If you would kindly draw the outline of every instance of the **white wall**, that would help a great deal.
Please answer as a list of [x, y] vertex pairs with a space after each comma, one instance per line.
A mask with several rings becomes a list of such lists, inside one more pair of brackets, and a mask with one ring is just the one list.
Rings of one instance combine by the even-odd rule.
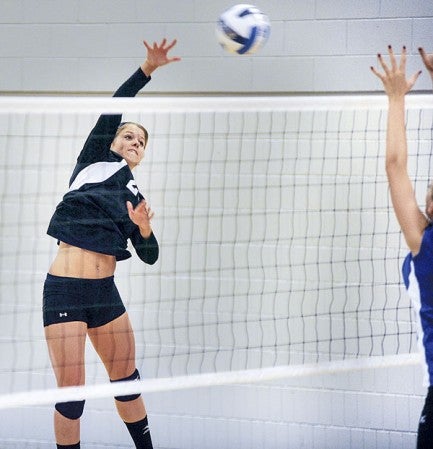
[[[37, 92], [112, 92], [141, 61], [145, 53], [141, 43], [142, 39], [158, 40], [165, 36], [178, 38], [178, 46], [173, 53], [182, 57], [182, 62], [155, 73], [149, 92], [252, 92], [351, 92], [380, 90], [380, 82], [369, 72], [369, 66], [376, 64], [376, 52], [386, 52], [388, 43], [399, 49], [406, 44], [409, 54], [409, 71], [419, 70], [421, 64], [416, 50], [420, 45], [433, 52], [433, 2], [423, 0], [281, 0], [257, 1], [256, 5], [269, 15], [272, 25], [271, 36], [265, 48], [253, 57], [238, 57], [225, 54], [216, 42], [214, 34], [215, 23], [219, 14], [234, 3], [226, 0], [120, 0], [0, 0], [0, 73], [0, 91]], [[417, 89], [431, 89], [429, 77], [425, 73], [417, 84]]]

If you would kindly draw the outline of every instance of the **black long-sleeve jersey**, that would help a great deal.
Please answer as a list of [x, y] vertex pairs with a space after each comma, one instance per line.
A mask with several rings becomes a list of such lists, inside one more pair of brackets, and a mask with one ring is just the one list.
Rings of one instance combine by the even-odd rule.
[[[132, 173], [126, 161], [118, 154], [109, 149], [122, 119], [122, 114], [102, 114], [88, 137], [80, 154], [69, 182], [69, 190], [58, 205], [50, 221], [47, 234], [59, 240], [74, 246], [101, 253], [115, 256], [118, 261], [131, 257], [131, 253], [127, 250], [127, 240], [130, 239], [140, 259], [149, 264], [155, 263], [159, 254], [159, 245], [153, 233], [146, 239], [141, 236], [139, 228], [130, 220], [125, 202], [130, 201], [135, 208], [143, 198], [138, 189]], [[128, 80], [124, 82], [114, 94], [113, 97], [133, 97], [151, 80], [139, 68]]]

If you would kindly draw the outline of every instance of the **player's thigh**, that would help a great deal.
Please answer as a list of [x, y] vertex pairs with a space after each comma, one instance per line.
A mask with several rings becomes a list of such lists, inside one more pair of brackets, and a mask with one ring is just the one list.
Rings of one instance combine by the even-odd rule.
[[87, 330], [87, 326], [85, 322], [79, 321], [71, 321], [73, 322], [51, 324], [44, 328], [50, 358], [56, 377], [59, 386], [79, 385], [84, 383], [85, 370], [84, 369], [85, 345]]
[[102, 326], [88, 329], [88, 334], [94, 347], [104, 364], [109, 375], [110, 379], [114, 380], [126, 377], [131, 374], [135, 369], [135, 341], [132, 327], [127, 313], [125, 311], [121, 316]]

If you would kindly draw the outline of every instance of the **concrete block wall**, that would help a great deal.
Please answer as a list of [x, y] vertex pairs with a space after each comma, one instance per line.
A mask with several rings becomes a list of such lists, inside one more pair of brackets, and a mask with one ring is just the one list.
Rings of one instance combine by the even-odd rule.
[[[194, 93], [277, 92], [292, 93], [361, 92], [381, 90], [381, 85], [368, 69], [376, 63], [376, 52], [386, 52], [388, 43], [399, 49], [405, 44], [410, 53], [408, 71], [418, 70], [421, 64], [416, 50], [420, 45], [433, 52], [433, 2], [423, 0], [368, 0], [361, 2], [354, 0], [263, 0], [253, 2], [269, 16], [272, 24], [271, 35], [266, 46], [254, 56], [234, 56], [225, 53], [216, 42], [214, 30], [217, 18], [222, 11], [234, 3], [226, 0], [89, 0], [1, 0], [0, 5], [0, 39], [3, 44], [0, 48], [0, 92], [42, 93], [53, 92], [77, 93], [88, 92], [112, 92], [141, 61], [145, 54], [141, 39], [158, 40], [165, 36], [178, 39], [178, 44], [173, 53], [182, 57], [182, 62], [156, 72], [148, 91], [158, 93]], [[431, 89], [430, 79], [425, 73], [417, 84], [417, 89]]]

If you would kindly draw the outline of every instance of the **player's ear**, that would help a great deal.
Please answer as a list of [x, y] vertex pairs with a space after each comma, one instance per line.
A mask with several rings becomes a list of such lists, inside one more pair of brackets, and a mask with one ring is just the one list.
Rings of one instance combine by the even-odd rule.
[[110, 150], [114, 150], [115, 144], [115, 142], [117, 137], [118, 136], [114, 137], [112, 141], [110, 146]]

